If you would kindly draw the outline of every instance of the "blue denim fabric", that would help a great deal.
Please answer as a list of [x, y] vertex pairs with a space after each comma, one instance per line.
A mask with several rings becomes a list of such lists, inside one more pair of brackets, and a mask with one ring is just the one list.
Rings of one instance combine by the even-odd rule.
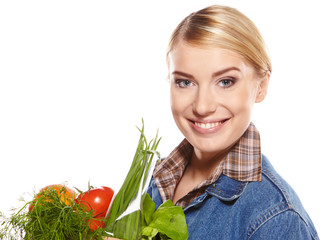
[[[206, 240], [215, 239], [225, 240], [230, 239], [236, 240], [249, 239], [275, 239], [299, 240], [306, 239], [319, 239], [314, 226], [296, 194], [288, 184], [279, 176], [265, 156], [262, 156], [262, 182], [242, 182], [234, 180], [222, 174], [215, 183], [209, 186], [205, 193], [198, 197], [188, 206], [184, 210], [189, 233], [189, 239], [199, 240], [202, 239]], [[148, 192], [154, 201], [157, 207], [163, 202], [158, 190], [153, 180], [152, 180], [149, 187]]]

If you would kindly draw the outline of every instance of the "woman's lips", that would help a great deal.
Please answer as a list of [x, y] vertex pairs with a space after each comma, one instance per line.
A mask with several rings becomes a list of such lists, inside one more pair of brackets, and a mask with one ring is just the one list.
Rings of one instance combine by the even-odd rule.
[[198, 132], [204, 134], [209, 133], [213, 133], [217, 131], [223, 127], [229, 119], [223, 119], [225, 120], [215, 121], [205, 121], [207, 122], [201, 121], [190, 121], [192, 127]]

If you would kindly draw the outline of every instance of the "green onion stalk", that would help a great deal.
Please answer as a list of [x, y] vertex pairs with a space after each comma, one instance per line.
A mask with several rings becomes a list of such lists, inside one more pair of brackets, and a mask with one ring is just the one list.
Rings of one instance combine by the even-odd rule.
[[[137, 128], [140, 132], [140, 137], [133, 161], [127, 175], [110, 208], [109, 209], [105, 219], [106, 227], [105, 229], [108, 234], [116, 238], [125, 239], [141, 239], [142, 219], [141, 205], [145, 195], [145, 187], [148, 187], [149, 181], [149, 175], [152, 171], [154, 165], [153, 160], [154, 156], [157, 156], [160, 160], [160, 155], [156, 150], [160, 141], [157, 131], [156, 137], [148, 143], [144, 134], [144, 123], [142, 120], [142, 128]], [[130, 207], [137, 201], [138, 207], [136, 210], [131, 212]]]

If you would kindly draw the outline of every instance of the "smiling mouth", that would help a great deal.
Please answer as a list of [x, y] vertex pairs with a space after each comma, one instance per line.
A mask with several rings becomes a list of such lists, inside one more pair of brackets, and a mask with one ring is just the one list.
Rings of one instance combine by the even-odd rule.
[[198, 127], [202, 129], [209, 129], [214, 128], [218, 126], [223, 124], [224, 122], [228, 120], [229, 119], [225, 119], [225, 120], [214, 122], [206, 122], [208, 123], [200, 122], [194, 122], [194, 124]]

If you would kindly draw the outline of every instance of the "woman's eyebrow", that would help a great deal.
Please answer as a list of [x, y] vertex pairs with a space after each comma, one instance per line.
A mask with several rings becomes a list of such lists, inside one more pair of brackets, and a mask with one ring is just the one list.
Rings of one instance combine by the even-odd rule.
[[172, 75], [180, 75], [190, 79], [191, 79], [195, 78], [190, 74], [185, 73], [180, 71], [174, 71], [173, 70]]
[[240, 71], [240, 69], [236, 67], [232, 66], [233, 67], [229, 67], [218, 71], [213, 73], [212, 76], [214, 78], [221, 75], [225, 73], [233, 70], [238, 71]]
[[[238, 71], [240, 71], [240, 69], [236, 67], [232, 66], [233, 67], [229, 67], [218, 71], [213, 73], [212, 76], [214, 78], [221, 75], [225, 73], [233, 70]], [[183, 76], [187, 78], [192, 79], [194, 78], [193, 75], [179, 71], [174, 71], [170, 74], [174, 75], [178, 75]]]

